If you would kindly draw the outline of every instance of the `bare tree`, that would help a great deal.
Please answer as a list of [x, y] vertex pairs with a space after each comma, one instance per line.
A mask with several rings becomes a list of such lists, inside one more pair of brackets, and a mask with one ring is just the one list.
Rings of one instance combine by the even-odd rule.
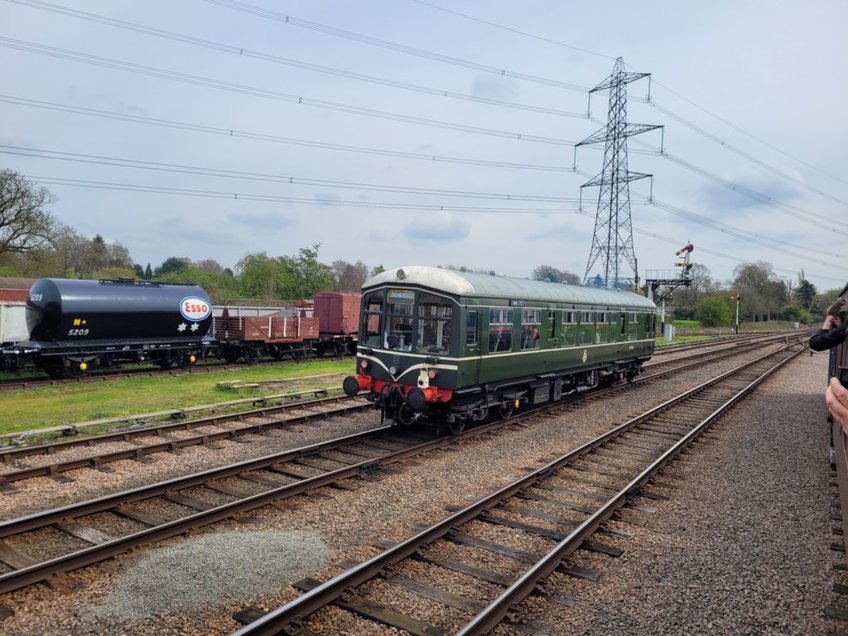
[[44, 210], [44, 206], [55, 201], [53, 195], [44, 187], [38, 187], [14, 171], [6, 169], [0, 171], [0, 253], [32, 253], [52, 240], [55, 235], [55, 222], [52, 216]]
[[368, 276], [369, 271], [367, 266], [361, 261], [357, 261], [355, 265], [343, 260], [337, 260], [332, 263], [333, 276], [335, 281], [334, 289], [342, 291], [348, 291], [359, 292]]
[[582, 281], [579, 276], [566, 270], [560, 270], [548, 265], [540, 265], [533, 270], [532, 279], [537, 280], [576, 285], [580, 285]]

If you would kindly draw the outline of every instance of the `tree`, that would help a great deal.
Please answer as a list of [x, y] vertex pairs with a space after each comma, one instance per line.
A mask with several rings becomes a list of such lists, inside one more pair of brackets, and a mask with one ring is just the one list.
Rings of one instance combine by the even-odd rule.
[[[163, 282], [174, 282], [194, 284], [200, 286], [206, 291], [213, 303], [224, 303], [240, 297], [239, 282], [233, 277], [231, 272], [222, 268], [218, 271], [214, 271], [214, 268], [210, 268], [208, 262], [202, 261], [201, 263], [193, 264], [178, 272], [174, 272], [158, 277]], [[205, 263], [204, 267], [199, 266]]]
[[581, 280], [579, 276], [565, 270], [560, 270], [548, 265], [540, 265], [533, 270], [532, 277], [533, 280], [546, 281], [568, 284], [581, 285]]
[[5, 169], [0, 171], [0, 254], [11, 253], [31, 254], [42, 247], [47, 246], [56, 234], [56, 223], [52, 216], [44, 210], [44, 206], [56, 200], [46, 188], [36, 186], [15, 171]]
[[309, 248], [300, 248], [298, 257], [282, 257], [291, 272], [292, 286], [285, 298], [290, 299], [309, 298], [317, 292], [333, 289], [333, 272], [331, 267], [318, 261], [318, 251], [321, 245], [316, 243]]
[[281, 259], [269, 257], [265, 252], [245, 255], [236, 265], [236, 273], [239, 283], [239, 293], [246, 298], [286, 299], [288, 291], [292, 286], [291, 275], [286, 265]]
[[786, 284], [776, 277], [771, 264], [761, 261], [756, 263], [744, 263], [734, 268], [733, 290], [741, 294], [743, 299], [742, 312], [746, 317], [755, 321], [762, 320], [768, 320], [773, 316], [779, 316], [780, 309], [788, 302]]
[[155, 276], [158, 278], [164, 275], [176, 273], [179, 273], [193, 265], [191, 259], [184, 257], [168, 257], [155, 271]]
[[96, 279], [118, 279], [127, 278], [131, 279], [135, 278], [136, 271], [131, 268], [112, 266], [107, 266], [93, 272], [89, 277]]
[[731, 324], [733, 317], [733, 312], [729, 302], [723, 296], [711, 296], [700, 299], [697, 304], [695, 311], [695, 319], [699, 321], [704, 327], [714, 327], [727, 326]]
[[794, 293], [794, 299], [805, 309], [809, 311], [812, 307], [815, 298], [817, 293], [816, 287], [806, 279], [800, 278], [798, 286]]
[[790, 322], [797, 322], [805, 325], [809, 325], [813, 323], [813, 319], [811, 315], [807, 310], [800, 306], [795, 304], [790, 304], [783, 307], [781, 314], [781, 319]]
[[369, 271], [367, 266], [361, 261], [357, 261], [355, 265], [343, 260], [337, 260], [332, 263], [333, 276], [335, 281], [334, 289], [340, 291], [360, 292], [363, 284], [367, 279]]

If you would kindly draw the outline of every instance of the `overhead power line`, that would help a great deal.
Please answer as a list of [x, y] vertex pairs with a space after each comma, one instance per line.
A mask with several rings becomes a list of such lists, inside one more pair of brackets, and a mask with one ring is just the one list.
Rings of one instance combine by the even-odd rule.
[[[848, 184], [848, 180], [833, 174], [755, 135], [695, 102], [654, 78], [652, 82], [690, 105], [752, 140], [791, 159], [796, 162], [839, 182]], [[528, 38], [590, 55], [611, 59], [615, 57], [554, 39], [544, 37], [446, 8], [421, 0], [412, 0], [417, 3], [426, 6], [501, 30], [507, 31]], [[762, 166], [798, 183], [803, 186], [840, 203], [844, 202], [829, 195], [792, 176], [784, 173], [723, 141], [682, 117], [659, 105], [651, 98], [641, 100], [633, 98], [647, 103], [689, 127], [716, 141], [723, 147], [749, 159]], [[222, 3], [228, 0], [207, 0], [205, 1]], [[636, 72], [641, 72], [630, 65], [626, 65]]]
[[139, 74], [182, 83], [238, 93], [300, 105], [376, 118], [488, 136], [538, 143], [572, 146], [575, 142], [562, 139], [494, 129], [436, 120], [420, 117], [354, 106], [342, 103], [316, 99], [233, 83], [220, 80], [122, 61], [5, 37], [0, 37], [0, 46], [13, 49]]
[[545, 114], [586, 119], [587, 114], [466, 94], [358, 73], [292, 59], [186, 35], [154, 28], [139, 24], [116, 19], [38, 0], [5, 0], [8, 2], [105, 25], [221, 52], [331, 75], [447, 98]]
[[230, 128], [210, 126], [189, 122], [161, 119], [118, 112], [95, 109], [30, 99], [0, 94], [0, 101], [31, 108], [36, 108], [100, 118], [223, 136], [331, 150], [434, 162], [439, 162], [481, 166], [503, 169], [512, 169], [559, 172], [575, 172], [573, 167], [491, 161], [478, 159], [419, 153], [413, 153], [370, 147], [355, 146], [273, 135]]
[[4, 154], [99, 165], [155, 171], [178, 174], [186, 174], [291, 185], [314, 186], [342, 189], [422, 195], [488, 199], [529, 202], [580, 203], [577, 197], [568, 198], [538, 195], [530, 195], [478, 192], [396, 186], [350, 182], [221, 169], [160, 162], [153, 162], [122, 158], [4, 145], [0, 144], [0, 153]]
[[292, 203], [302, 205], [367, 208], [395, 210], [416, 210], [479, 213], [544, 214], [571, 214], [579, 212], [576, 208], [572, 209], [560, 207], [552, 208], [508, 208], [472, 206], [413, 204], [406, 203], [325, 199], [283, 196], [171, 187], [54, 177], [49, 176], [25, 175], [26, 178], [42, 184], [160, 194], [259, 202]]
[[811, 185], [805, 181], [783, 171], [759, 159], [700, 127], [692, 123], [668, 109], [658, 104], [653, 99], [648, 102], [656, 109], [712, 141], [721, 147], [730, 151], [769, 171], [802, 187], [842, 205], [848, 206], [848, 202], [827, 193], [818, 188]]
[[266, 9], [236, 0], [205, 0], [206, 2], [289, 25], [377, 47], [487, 73], [509, 78], [556, 87], [583, 93], [591, 88], [552, 79], [474, 62], [375, 38]]

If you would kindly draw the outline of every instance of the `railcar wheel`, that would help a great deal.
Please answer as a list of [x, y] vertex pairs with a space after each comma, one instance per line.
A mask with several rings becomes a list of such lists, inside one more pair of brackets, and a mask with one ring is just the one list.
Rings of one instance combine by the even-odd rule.
[[507, 403], [503, 403], [498, 405], [497, 410], [498, 415], [501, 420], [505, 420], [509, 419], [512, 415], [514, 411], [514, 405], [511, 401]]
[[466, 423], [464, 419], [456, 419], [448, 423], [449, 429], [452, 434], [457, 435], [463, 432], [465, 428]]
[[397, 410], [395, 416], [395, 421], [399, 424], [406, 426], [410, 426], [416, 421], [416, 412], [407, 404], [403, 402]]
[[258, 363], [261, 357], [261, 352], [257, 349], [249, 348], [245, 350], [245, 359], [248, 364], [254, 364]]

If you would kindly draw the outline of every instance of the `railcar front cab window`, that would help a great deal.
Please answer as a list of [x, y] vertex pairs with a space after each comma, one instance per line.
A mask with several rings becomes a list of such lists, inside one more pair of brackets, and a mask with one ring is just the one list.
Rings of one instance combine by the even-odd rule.
[[418, 306], [418, 313], [419, 325], [417, 346], [419, 350], [433, 353], [448, 352], [450, 348], [450, 344], [452, 309], [452, 303], [447, 299], [427, 294], [421, 293]]
[[415, 349], [420, 352], [445, 353], [449, 352], [452, 326], [453, 306], [449, 299], [439, 297], [419, 292], [419, 298], [417, 304], [415, 290], [394, 290], [369, 292], [363, 299], [363, 320], [361, 328], [363, 342], [367, 346], [405, 352], [409, 352]]
[[411, 351], [413, 344], [413, 315], [415, 292], [407, 290], [389, 290], [387, 298], [386, 327], [384, 337], [384, 346], [389, 349], [401, 351]]

